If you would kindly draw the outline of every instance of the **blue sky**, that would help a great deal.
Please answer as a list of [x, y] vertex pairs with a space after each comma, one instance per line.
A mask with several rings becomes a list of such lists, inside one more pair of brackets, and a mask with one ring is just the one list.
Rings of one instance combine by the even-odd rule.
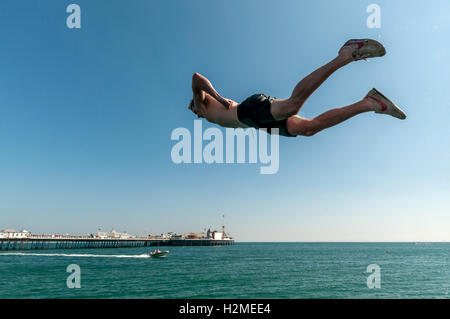
[[[170, 1], [67, 1], [55, 0], [29, 2], [6, 0], [0, 3], [0, 33], [2, 41], [0, 83], [0, 228], [25, 228], [37, 233], [86, 233], [113, 227], [133, 233], [148, 233], [201, 231], [209, 226], [219, 228], [224, 213], [230, 233], [241, 241], [450, 241], [450, 132], [449, 63], [450, 3], [446, 1], [338, 1]], [[404, 122], [383, 115], [364, 114], [312, 137], [280, 138], [280, 170], [276, 175], [259, 175], [258, 164], [210, 165], [205, 164], [175, 165], [170, 158], [172, 130], [178, 127], [192, 128], [195, 117], [186, 108], [191, 97], [190, 84], [192, 72], [199, 72], [207, 76], [222, 95], [240, 102], [254, 92], [286, 98], [300, 79], [335, 56], [339, 48], [348, 38], [370, 37], [381, 41], [387, 49], [386, 57], [349, 65], [335, 73], [305, 104], [299, 115], [313, 117], [330, 108], [351, 104], [365, 95], [370, 88], [377, 87], [406, 111], [408, 118]], [[82, 29], [76, 30], [66, 28], [66, 7], [71, 3], [79, 4], [82, 11]], [[381, 6], [381, 29], [368, 29], [366, 7], [372, 2]]]

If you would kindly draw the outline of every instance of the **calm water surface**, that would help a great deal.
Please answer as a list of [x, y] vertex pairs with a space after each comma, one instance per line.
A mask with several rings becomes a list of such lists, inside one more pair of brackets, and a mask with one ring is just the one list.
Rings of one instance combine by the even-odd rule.
[[[0, 252], [0, 298], [447, 298], [450, 287], [450, 243], [417, 244], [413, 243], [237, 243], [233, 246], [213, 247], [169, 247], [170, 254], [164, 259], [144, 258], [143, 254], [149, 251], [144, 248], [63, 250], [19, 251]], [[69, 275], [65, 269], [70, 264], [78, 264], [81, 269], [81, 289], [67, 289], [66, 280]], [[368, 289], [366, 282], [369, 275], [366, 271], [368, 264], [378, 264], [381, 268], [381, 289]]]

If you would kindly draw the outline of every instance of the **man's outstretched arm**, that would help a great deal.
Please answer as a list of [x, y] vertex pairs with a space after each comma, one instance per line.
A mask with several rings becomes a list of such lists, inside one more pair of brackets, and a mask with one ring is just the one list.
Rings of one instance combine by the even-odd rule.
[[222, 104], [227, 108], [229, 107], [229, 101], [220, 96], [218, 93], [207, 78], [198, 73], [194, 73], [192, 80], [192, 88], [194, 95], [194, 100], [197, 94], [197, 96], [202, 95], [201, 91], [203, 91], [210, 95]]

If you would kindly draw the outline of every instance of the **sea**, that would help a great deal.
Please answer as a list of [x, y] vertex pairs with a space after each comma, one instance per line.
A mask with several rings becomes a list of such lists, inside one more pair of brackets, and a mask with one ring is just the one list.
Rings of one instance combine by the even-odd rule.
[[321, 298], [333, 299], [338, 298], [448, 298], [450, 287], [450, 243], [238, 243], [232, 246], [184, 247], [158, 247], [171, 252], [164, 258], [148, 258], [149, 248], [6, 251], [0, 251], [0, 298], [159, 298], [298, 298], [302, 299]]

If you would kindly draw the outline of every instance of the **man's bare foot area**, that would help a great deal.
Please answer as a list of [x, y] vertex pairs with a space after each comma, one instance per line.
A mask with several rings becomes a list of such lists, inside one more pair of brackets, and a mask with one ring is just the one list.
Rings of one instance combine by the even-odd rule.
[[353, 57], [352, 56], [353, 49], [351, 47], [345, 46], [339, 50], [338, 57], [338, 59], [342, 61], [343, 63], [347, 64], [354, 61]]
[[369, 98], [367, 97], [369, 96], [365, 96], [363, 100], [361, 101], [368, 110], [373, 111], [380, 111], [382, 110], [382, 106], [374, 100]]

